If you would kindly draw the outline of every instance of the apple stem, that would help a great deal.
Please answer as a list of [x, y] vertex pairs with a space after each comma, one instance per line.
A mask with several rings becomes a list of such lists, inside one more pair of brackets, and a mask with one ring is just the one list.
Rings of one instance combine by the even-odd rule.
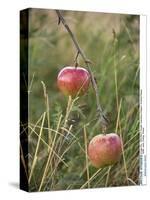
[[[77, 50], [77, 54], [75, 58], [75, 63], [76, 61], [75, 67], [77, 67], [77, 59], [79, 54], [80, 54], [85, 63], [85, 64], [87, 67], [91, 77], [91, 81], [93, 86], [93, 88], [95, 92], [97, 108], [98, 116], [101, 125], [102, 127], [102, 132], [103, 130], [103, 129], [106, 130], [106, 128], [108, 125], [109, 121], [105, 115], [100, 104], [98, 89], [96, 81], [93, 73], [91, 69], [90, 64], [92, 64], [92, 63], [89, 59], [88, 60], [86, 56], [80, 47], [77, 40], [75, 36], [68, 25], [66, 21], [59, 10], [56, 10], [56, 11], [58, 18], [58, 25], [59, 25], [61, 21], [62, 23], [68, 32]], [[105, 128], [103, 128], [104, 126]]]
[[79, 67], [78, 66], [78, 60], [79, 52], [78, 50], [76, 56], [74, 60], [75, 64], [75, 68]]
[[78, 62], [75, 62], [75, 68], [79, 67], [78, 66]]
[[106, 128], [106, 126], [102, 126], [102, 134], [105, 135], [106, 135], [107, 126]]

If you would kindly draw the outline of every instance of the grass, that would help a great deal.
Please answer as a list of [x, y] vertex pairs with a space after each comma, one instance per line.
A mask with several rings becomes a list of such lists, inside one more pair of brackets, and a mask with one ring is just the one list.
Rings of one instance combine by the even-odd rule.
[[[72, 98], [63, 96], [59, 91], [56, 84], [56, 80], [58, 72], [63, 66], [72, 64], [76, 55], [76, 51], [67, 33], [61, 25], [57, 26], [57, 17], [54, 11], [31, 9], [30, 12], [29, 57], [29, 88], [27, 88], [29, 99], [29, 120], [28, 124], [20, 124], [24, 128], [22, 134], [28, 134], [29, 149], [28, 155], [24, 155], [23, 149], [20, 153], [29, 182], [30, 191], [40, 191], [59, 190], [106, 187], [130, 185], [135, 185], [139, 184], [139, 46], [139, 16], [112, 14], [91, 14], [79, 12], [62, 12], [68, 22], [89, 59], [93, 61], [91, 68], [96, 78], [99, 91], [99, 96], [101, 104], [110, 121], [107, 131], [108, 133], [115, 132], [119, 134], [123, 141], [122, 150], [122, 156], [119, 162], [112, 166], [99, 169], [94, 168], [89, 161], [87, 153], [87, 147], [90, 140], [96, 135], [103, 132], [97, 120], [95, 94], [91, 85], [88, 92], [85, 96]], [[84, 67], [83, 60], [79, 57], [78, 61], [80, 65]], [[25, 165], [28, 157], [28, 167]], [[98, 23], [93, 24], [93, 20]], [[28, 133], [26, 131], [28, 127]]]

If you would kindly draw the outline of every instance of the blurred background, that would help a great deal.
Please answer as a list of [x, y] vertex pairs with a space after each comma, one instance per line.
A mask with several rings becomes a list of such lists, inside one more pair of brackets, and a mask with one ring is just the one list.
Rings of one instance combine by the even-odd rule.
[[[90, 182], [91, 188], [100, 187], [111, 186], [134, 185], [139, 184], [139, 70], [139, 16], [135, 15], [96, 13], [90, 12], [61, 11], [68, 24], [75, 35], [82, 49], [86, 55], [92, 62], [91, 68], [96, 78], [98, 87], [101, 105], [110, 122], [107, 131], [109, 133], [116, 131], [117, 118], [119, 113], [119, 125], [117, 129], [117, 133], [122, 135], [124, 146], [124, 154], [119, 162], [110, 168], [107, 167], [95, 175]], [[48, 94], [49, 104], [50, 123], [52, 129], [56, 129], [60, 115], [65, 116], [66, 109], [68, 102], [68, 98], [62, 95], [58, 89], [56, 80], [59, 71], [65, 66], [74, 65], [74, 61], [77, 51], [67, 31], [61, 23], [58, 26], [58, 19], [55, 10], [37, 9], [29, 9], [29, 79], [28, 83], [29, 97], [29, 124], [35, 124], [41, 116], [45, 110], [45, 102], [43, 92], [42, 80], [44, 83]], [[76, 142], [75, 142], [63, 157], [64, 161], [67, 163], [67, 167], [61, 163], [57, 169], [52, 181], [48, 173], [44, 181], [45, 186], [43, 190], [52, 190], [82, 188], [89, 187], [86, 183], [87, 180], [85, 158], [85, 153], [83, 153], [84, 143], [83, 127], [86, 125], [87, 145], [91, 138], [102, 132], [96, 117], [96, 105], [95, 94], [91, 85], [88, 92], [85, 96], [79, 98], [69, 115], [68, 122], [68, 128], [72, 125], [72, 132], [77, 139], [81, 147], [80, 149]], [[42, 145], [39, 149], [39, 155], [36, 167], [34, 169], [34, 177], [31, 183], [31, 191], [36, 191], [43, 175], [45, 163], [47, 156], [47, 151]], [[32, 134], [29, 139], [30, 145], [30, 161], [31, 169], [38, 138]], [[89, 164], [89, 176], [91, 177], [97, 170]], [[79, 66], [86, 67], [81, 57], [79, 55]], [[43, 140], [47, 141], [47, 132], [43, 132]], [[68, 147], [73, 139], [69, 138]], [[39, 129], [35, 129], [39, 135]], [[47, 121], [44, 125], [47, 126]]]

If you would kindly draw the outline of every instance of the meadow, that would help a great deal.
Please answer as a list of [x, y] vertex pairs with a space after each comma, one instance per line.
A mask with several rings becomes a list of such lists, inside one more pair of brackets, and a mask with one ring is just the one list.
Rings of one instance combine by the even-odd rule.
[[[116, 133], [121, 137], [123, 142], [122, 155], [120, 161], [114, 165], [98, 169], [92, 166], [87, 154], [87, 147], [90, 141], [95, 135], [103, 133], [102, 127], [98, 119], [95, 93], [91, 83], [89, 90], [84, 96], [73, 98], [65, 96], [60, 92], [57, 86], [57, 76], [60, 70], [65, 66], [73, 66], [77, 51], [75, 46], [66, 30], [60, 21], [58, 25], [58, 17], [55, 10], [37, 9], [30, 9], [29, 16], [29, 64], [28, 97], [29, 103], [28, 124], [22, 124], [24, 131], [20, 134], [27, 134], [28, 138], [28, 156], [22, 152], [22, 158], [25, 164], [25, 168], [28, 179], [30, 191], [43, 191], [107, 187], [139, 184], [139, 125], [140, 121], [139, 102], [139, 16], [135, 15], [95, 13], [91, 12], [61, 11], [62, 14], [75, 36], [82, 49], [87, 57], [91, 62], [90, 66], [96, 80], [101, 106], [109, 121], [106, 132], [109, 133]], [[78, 59], [79, 66], [86, 67], [84, 61], [79, 54]]]

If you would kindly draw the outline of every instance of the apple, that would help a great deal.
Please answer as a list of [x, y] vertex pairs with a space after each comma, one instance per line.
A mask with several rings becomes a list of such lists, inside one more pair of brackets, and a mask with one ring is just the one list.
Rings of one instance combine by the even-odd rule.
[[115, 133], [111, 133], [104, 135], [105, 134], [100, 134], [94, 137], [90, 142], [88, 146], [88, 156], [90, 160], [92, 165], [97, 168], [102, 168], [106, 166], [114, 164], [118, 161], [119, 161], [122, 151], [122, 142], [120, 137]]
[[64, 67], [59, 73], [57, 79], [57, 83], [58, 87], [63, 94], [65, 95], [72, 96], [72, 97], [84, 95], [87, 91], [89, 87], [90, 79], [90, 75], [88, 71], [84, 68], [80, 67], [66, 66], [68, 67]]

